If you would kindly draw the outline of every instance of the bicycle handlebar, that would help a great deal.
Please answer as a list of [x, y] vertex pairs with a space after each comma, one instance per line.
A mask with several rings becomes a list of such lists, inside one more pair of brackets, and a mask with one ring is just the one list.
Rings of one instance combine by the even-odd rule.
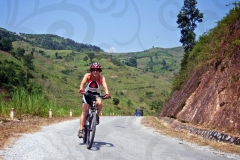
[[104, 96], [96, 95], [95, 95], [85, 92], [84, 95], [90, 96], [92, 98], [96, 98], [109, 99]]

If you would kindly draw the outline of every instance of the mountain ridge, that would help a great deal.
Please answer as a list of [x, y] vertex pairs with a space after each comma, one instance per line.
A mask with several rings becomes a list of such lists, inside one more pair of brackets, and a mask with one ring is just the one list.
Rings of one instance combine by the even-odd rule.
[[[78, 92], [80, 82], [84, 74], [89, 71], [89, 65], [91, 62], [89, 55], [94, 55], [92, 62], [97, 61], [102, 65], [103, 69], [102, 74], [106, 77], [109, 87], [110, 92], [113, 98], [108, 101], [104, 101], [104, 105], [103, 114], [133, 115], [136, 108], [140, 107], [144, 108], [144, 115], [156, 115], [161, 108], [164, 101], [170, 92], [171, 82], [174, 76], [178, 72], [181, 60], [181, 56], [173, 56], [180, 51], [179, 55], [183, 54], [180, 48], [166, 49], [160, 49], [165, 51], [164, 52], [154, 48], [147, 51], [124, 54], [112, 54], [104, 52], [97, 52], [90, 50], [82, 50], [78, 51], [72, 50], [55, 50], [43, 48], [30, 43], [21, 39], [16, 39], [13, 42], [13, 49], [9, 52], [0, 52], [1, 61], [5, 59], [21, 65], [25, 73], [30, 75], [35, 78], [30, 78], [28, 82], [33, 82], [39, 84], [43, 87], [44, 91], [49, 99], [55, 101], [57, 105], [65, 105], [61, 107], [68, 109], [79, 110], [80, 101], [79, 100], [80, 96]], [[123, 60], [129, 61], [129, 57], [134, 57], [135, 54], [139, 55], [143, 54], [149, 54], [149, 57], [136, 59], [136, 66], [126, 66], [121, 59], [121, 57], [127, 58]], [[24, 59], [29, 56], [31, 57], [32, 69], [27, 68], [25, 65]], [[113, 100], [121, 100], [118, 105], [113, 105]], [[19, 57], [20, 51], [24, 50], [23, 57]], [[164, 53], [168, 51], [168, 55]], [[148, 67], [151, 65], [152, 68]]]

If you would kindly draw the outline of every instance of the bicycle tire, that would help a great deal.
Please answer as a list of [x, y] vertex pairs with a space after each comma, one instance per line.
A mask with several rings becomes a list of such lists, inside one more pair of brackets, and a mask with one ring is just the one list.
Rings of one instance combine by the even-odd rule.
[[86, 143], [87, 139], [87, 127], [88, 127], [87, 123], [89, 115], [87, 115], [86, 120], [86, 122], [84, 126], [83, 133], [83, 143]]
[[87, 133], [88, 133], [87, 136], [87, 148], [90, 149], [91, 149], [94, 139], [96, 130], [96, 113], [94, 112], [93, 111], [92, 116], [89, 117], [89, 125], [88, 129], [89, 129]]

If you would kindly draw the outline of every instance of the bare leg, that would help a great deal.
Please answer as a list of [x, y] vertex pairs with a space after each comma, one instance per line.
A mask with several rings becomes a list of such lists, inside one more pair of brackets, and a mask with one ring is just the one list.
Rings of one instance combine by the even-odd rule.
[[86, 118], [88, 111], [89, 105], [85, 103], [83, 103], [82, 106], [82, 113], [80, 117], [80, 130], [82, 130], [84, 126], [86, 119]]
[[102, 100], [99, 98], [97, 98], [96, 106], [98, 109], [97, 115], [99, 118], [102, 108]]

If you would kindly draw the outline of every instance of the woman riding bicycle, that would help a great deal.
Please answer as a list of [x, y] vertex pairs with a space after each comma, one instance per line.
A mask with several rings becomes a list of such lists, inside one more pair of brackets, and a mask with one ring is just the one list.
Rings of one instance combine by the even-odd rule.
[[[83, 78], [81, 82], [79, 91], [82, 95], [83, 93], [82, 108], [82, 113], [80, 117], [80, 128], [78, 133], [78, 137], [81, 138], [83, 137], [83, 129], [86, 119], [86, 117], [88, 113], [89, 105], [91, 105], [91, 97], [84, 95], [85, 92], [88, 93], [95, 95], [100, 95], [100, 86], [102, 85], [104, 89], [106, 98], [111, 98], [110, 94], [109, 93], [105, 77], [100, 74], [101, 71], [102, 73], [102, 69], [100, 64], [95, 62], [96, 63], [92, 63], [89, 70], [90, 70], [90, 73], [86, 73]], [[97, 126], [99, 123], [99, 114], [101, 113], [102, 107], [102, 102], [101, 98], [97, 98], [96, 105], [97, 109], [98, 107], [97, 118]], [[86, 85], [85, 89], [84, 90], [84, 85]]]

